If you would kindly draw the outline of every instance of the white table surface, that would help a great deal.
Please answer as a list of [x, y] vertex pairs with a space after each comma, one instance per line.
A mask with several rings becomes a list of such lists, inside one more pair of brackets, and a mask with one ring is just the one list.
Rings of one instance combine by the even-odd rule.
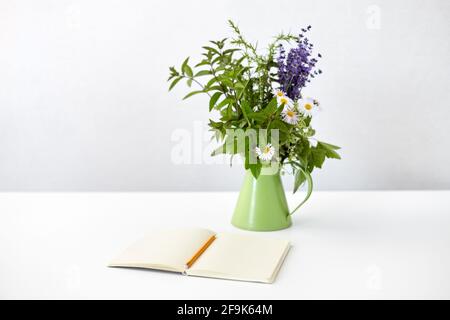
[[153, 229], [190, 226], [211, 228], [216, 231], [233, 231], [239, 233], [250, 233], [234, 228], [229, 222], [238, 193], [0, 193], [0, 298], [117, 299], [272, 299], [387, 298], [450, 298], [450, 191], [416, 192], [315, 192], [309, 202], [294, 216], [292, 228], [278, 232], [256, 233], [256, 236], [289, 238], [293, 246], [274, 284], [262, 284], [182, 276], [175, 273], [141, 270], [106, 268], [107, 262], [131, 242]]

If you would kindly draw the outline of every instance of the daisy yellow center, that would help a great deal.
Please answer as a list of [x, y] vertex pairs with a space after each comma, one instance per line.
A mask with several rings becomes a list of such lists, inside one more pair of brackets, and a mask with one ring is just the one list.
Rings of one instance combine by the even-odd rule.
[[286, 104], [288, 102], [286, 98], [281, 98], [280, 101], [282, 104]]
[[263, 153], [266, 154], [270, 152], [270, 147], [266, 146], [264, 149]]
[[288, 110], [286, 113], [287, 116], [290, 117], [294, 117], [295, 116], [295, 112], [291, 110]]
[[277, 92], [277, 96], [282, 97], [284, 95], [283, 92], [279, 91]]
[[309, 111], [310, 110], [312, 109], [312, 105], [308, 103], [304, 105], [304, 108]]

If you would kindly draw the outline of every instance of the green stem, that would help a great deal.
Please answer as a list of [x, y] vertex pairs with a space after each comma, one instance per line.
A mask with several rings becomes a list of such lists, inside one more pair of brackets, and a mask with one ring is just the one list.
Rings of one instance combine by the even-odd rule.
[[194, 82], [198, 85], [199, 85], [202, 90], [211, 98], [212, 97], [209, 92], [205, 91], [205, 86], [200, 83], [199, 81], [192, 77], [181, 76], [183, 77], [183, 78], [192, 80]]

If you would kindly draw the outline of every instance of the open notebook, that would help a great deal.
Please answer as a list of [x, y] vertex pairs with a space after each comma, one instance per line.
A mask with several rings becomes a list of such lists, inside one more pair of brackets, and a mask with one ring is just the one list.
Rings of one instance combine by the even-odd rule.
[[110, 267], [131, 267], [155, 269], [184, 273], [188, 275], [236, 280], [272, 283], [276, 277], [290, 246], [288, 241], [257, 236], [242, 235], [227, 233], [218, 233], [205, 229], [185, 229], [151, 233], [143, 239], [139, 240], [129, 247], [109, 264]]

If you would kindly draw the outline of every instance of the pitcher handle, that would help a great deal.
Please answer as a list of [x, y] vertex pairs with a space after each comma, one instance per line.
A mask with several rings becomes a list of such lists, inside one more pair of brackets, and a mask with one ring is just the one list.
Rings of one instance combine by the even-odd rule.
[[302, 202], [289, 214], [291, 215], [297, 211], [309, 198], [311, 195], [313, 188], [313, 184], [311, 176], [309, 172], [300, 167], [297, 169], [301, 171], [305, 176], [308, 187], [306, 196]]

